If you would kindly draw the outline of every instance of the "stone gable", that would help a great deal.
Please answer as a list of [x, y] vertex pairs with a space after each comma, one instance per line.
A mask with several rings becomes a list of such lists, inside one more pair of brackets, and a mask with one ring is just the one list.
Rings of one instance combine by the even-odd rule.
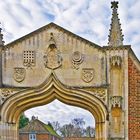
[[[27, 35], [5, 46], [3, 52], [3, 84], [8, 86], [25, 87], [34, 87], [39, 85], [45, 81], [49, 76], [52, 71], [53, 70], [60, 81], [64, 84], [71, 86], [100, 86], [106, 84], [105, 77], [105, 69], [106, 65], [105, 54], [101, 47], [74, 34], [60, 27], [52, 23]], [[55, 48], [52, 52], [50, 47], [51, 43], [55, 43]]]

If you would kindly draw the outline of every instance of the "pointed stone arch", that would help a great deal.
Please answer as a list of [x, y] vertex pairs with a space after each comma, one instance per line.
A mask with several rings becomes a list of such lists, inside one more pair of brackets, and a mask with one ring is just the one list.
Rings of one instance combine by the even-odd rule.
[[24, 111], [33, 107], [34, 107], [47, 104], [51, 102], [56, 99], [66, 104], [67, 104], [79, 107], [87, 110], [92, 113], [92, 114], [95, 118], [96, 124], [96, 138], [97, 140], [101, 139], [105, 140], [106, 138], [106, 131], [107, 123], [106, 119], [108, 114], [107, 108], [103, 101], [96, 97], [92, 92], [85, 90], [81, 89], [77, 89], [70, 87], [66, 86], [60, 82], [57, 78], [54, 73], [51, 73], [51, 74], [47, 80], [43, 82], [44, 83], [39, 86], [34, 88], [30, 88], [25, 90], [23, 90], [11, 96], [5, 101], [1, 110], [2, 118], [1, 117], [2, 121], [3, 122], [11, 124], [16, 124], [16, 126], [17, 126], [20, 114]]

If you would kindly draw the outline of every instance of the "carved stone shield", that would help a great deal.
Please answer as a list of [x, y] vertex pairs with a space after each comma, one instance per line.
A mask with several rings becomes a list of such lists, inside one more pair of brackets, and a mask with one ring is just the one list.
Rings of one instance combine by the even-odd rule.
[[87, 82], [87, 83], [92, 81], [94, 77], [94, 69], [92, 68], [83, 68], [82, 71], [82, 80], [86, 82]]
[[15, 81], [20, 82], [21, 82], [25, 79], [25, 75], [26, 73], [25, 68], [17, 67], [15, 68], [14, 69], [14, 75], [13, 76]]

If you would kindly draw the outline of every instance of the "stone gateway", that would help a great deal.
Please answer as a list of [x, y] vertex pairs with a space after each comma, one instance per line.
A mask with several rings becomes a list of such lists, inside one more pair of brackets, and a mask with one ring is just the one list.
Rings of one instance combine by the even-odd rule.
[[69, 31], [53, 23], [47, 25], [10, 43], [5, 46], [2, 39], [2, 34], [0, 31], [0, 109], [0, 140], [19, 140], [18, 131], [18, 123], [20, 114], [26, 110], [31, 108], [49, 103], [56, 99], [60, 100], [63, 103], [83, 108], [91, 112], [95, 119], [96, 125], [95, 140], [140, 140], [140, 63], [132, 50], [130, 45], [123, 45], [123, 37], [120, 23], [117, 12], [118, 6], [118, 2], [111, 2], [111, 7], [113, 12], [112, 15], [108, 46], [100, 46], [76, 35]]

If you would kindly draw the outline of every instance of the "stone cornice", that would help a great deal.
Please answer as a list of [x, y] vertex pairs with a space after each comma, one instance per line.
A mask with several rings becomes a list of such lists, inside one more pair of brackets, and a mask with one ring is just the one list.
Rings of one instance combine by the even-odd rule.
[[116, 47], [104, 46], [103, 45], [102, 49], [107, 50], [129, 50], [131, 47], [131, 45], [124, 45], [122, 46]]

